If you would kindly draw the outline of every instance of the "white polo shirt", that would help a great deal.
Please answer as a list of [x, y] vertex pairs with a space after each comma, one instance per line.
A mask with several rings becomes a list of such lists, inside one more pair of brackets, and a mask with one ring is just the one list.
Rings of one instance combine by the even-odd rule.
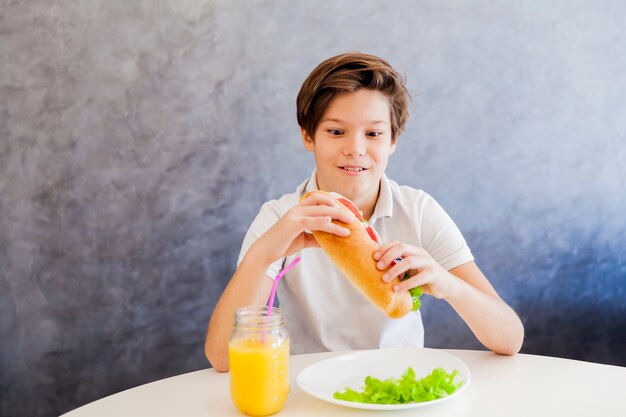
[[[290, 338], [291, 354], [346, 350], [410, 346], [424, 347], [424, 331], [420, 312], [412, 312], [400, 319], [390, 319], [377, 309], [349, 283], [320, 248], [310, 248], [276, 261], [266, 272], [272, 280], [282, 268], [298, 256], [303, 258], [279, 283], [277, 294]], [[458, 228], [447, 214], [432, 197], [423, 191], [400, 185], [383, 175], [378, 202], [369, 223], [379, 234], [383, 242], [395, 240], [423, 248], [439, 263], [448, 270], [474, 260], [470, 250]], [[239, 257], [238, 266], [252, 244], [293, 206], [299, 203], [300, 197], [308, 191], [317, 190], [315, 170], [311, 177], [298, 186], [295, 192], [265, 203], [246, 234]]]

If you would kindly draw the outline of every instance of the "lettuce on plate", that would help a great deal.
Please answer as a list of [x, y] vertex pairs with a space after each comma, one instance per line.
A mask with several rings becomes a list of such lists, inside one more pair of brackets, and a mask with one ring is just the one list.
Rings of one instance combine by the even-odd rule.
[[336, 399], [354, 402], [382, 404], [403, 404], [413, 402], [421, 402], [430, 401], [447, 396], [453, 393], [462, 385], [464, 381], [453, 382], [458, 373], [457, 369], [450, 373], [441, 367], [435, 368], [429, 375], [417, 380], [414, 370], [409, 366], [400, 379], [392, 378], [381, 380], [368, 375], [365, 379], [365, 386], [362, 391], [356, 391], [348, 387], [344, 392], [337, 391], [332, 395]]

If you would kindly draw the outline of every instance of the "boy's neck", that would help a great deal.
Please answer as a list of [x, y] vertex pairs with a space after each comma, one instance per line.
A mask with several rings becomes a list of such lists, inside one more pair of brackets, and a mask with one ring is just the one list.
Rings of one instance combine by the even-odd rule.
[[378, 200], [381, 186], [379, 182], [379, 185], [375, 193], [371, 193], [354, 195], [343, 195], [352, 201], [362, 213], [363, 219], [369, 221], [375, 210]]
[[361, 201], [358, 199], [352, 201], [362, 212], [363, 217], [367, 222], [371, 218], [375, 210], [376, 205], [378, 200], [380, 189], [380, 184], [378, 189], [373, 199], [371, 198], [364, 198], [365, 201]]

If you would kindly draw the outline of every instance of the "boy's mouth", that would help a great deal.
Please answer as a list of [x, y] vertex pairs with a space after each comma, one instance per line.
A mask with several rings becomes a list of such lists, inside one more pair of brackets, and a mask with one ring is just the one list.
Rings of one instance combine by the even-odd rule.
[[367, 170], [366, 168], [354, 166], [340, 166], [339, 168], [345, 171], [350, 172], [359, 172]]

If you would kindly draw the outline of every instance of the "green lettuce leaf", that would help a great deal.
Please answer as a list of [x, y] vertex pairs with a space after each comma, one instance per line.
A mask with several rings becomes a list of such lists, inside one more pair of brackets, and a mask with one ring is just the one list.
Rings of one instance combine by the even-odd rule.
[[422, 288], [418, 286], [418, 287], [411, 288], [409, 291], [412, 298], [413, 306], [412, 310], [415, 311], [419, 310], [419, 309], [421, 305], [421, 300], [420, 298], [423, 293], [423, 292]]
[[[423, 291], [421, 287], [414, 287], [409, 290], [410, 296], [411, 294], [413, 304], [412, 311], [418, 311], [421, 306], [421, 300], [420, 298], [423, 293]], [[402, 279], [403, 280], [408, 279], [410, 276], [408, 271], [407, 271]]]
[[414, 371], [410, 366], [399, 379], [393, 378], [381, 380], [368, 375], [365, 379], [365, 386], [360, 392], [347, 387], [344, 392], [337, 391], [332, 395], [336, 399], [354, 402], [382, 404], [403, 404], [413, 402], [421, 402], [430, 401], [447, 396], [453, 393], [462, 385], [463, 381], [455, 382], [454, 380], [458, 374], [457, 369], [450, 373], [441, 367], [435, 368], [429, 375], [417, 380]]

